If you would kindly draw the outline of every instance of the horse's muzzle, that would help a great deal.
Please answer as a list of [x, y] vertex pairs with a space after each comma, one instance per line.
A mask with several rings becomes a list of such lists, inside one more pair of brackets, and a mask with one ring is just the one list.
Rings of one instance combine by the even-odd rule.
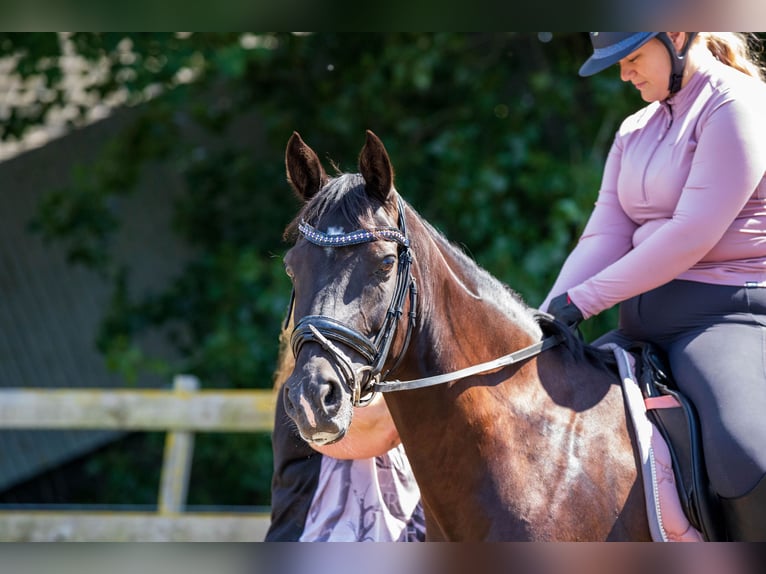
[[308, 442], [320, 445], [326, 445], [336, 442], [345, 436], [351, 421], [352, 413], [351, 395], [339, 378], [336, 371], [330, 362], [320, 357], [312, 357], [301, 366], [297, 365], [292, 374], [285, 383], [283, 388], [285, 409], [289, 417], [294, 421], [301, 436]]

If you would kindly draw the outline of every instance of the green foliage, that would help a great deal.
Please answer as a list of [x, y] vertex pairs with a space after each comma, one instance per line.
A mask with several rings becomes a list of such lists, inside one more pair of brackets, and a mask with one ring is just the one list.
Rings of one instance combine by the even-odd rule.
[[[213, 506], [220, 505], [245, 506], [249, 505], [266, 506], [270, 504], [271, 497], [270, 486], [273, 469], [271, 444], [269, 436], [248, 434], [226, 434], [208, 433], [195, 436], [195, 458], [193, 462], [190, 481], [192, 486], [189, 493], [188, 504]], [[205, 456], [197, 456], [201, 452]]]
[[106, 505], [123, 504], [155, 506], [158, 498], [165, 438], [165, 433], [152, 432], [132, 433], [118, 442], [119, 448], [107, 448], [97, 456], [90, 457], [84, 465], [80, 479], [72, 488], [72, 500], [66, 501], [82, 504], [101, 504]]
[[[74, 50], [109, 70], [90, 90], [101, 98], [122, 93], [126, 102], [142, 105], [142, 116], [114, 138], [94, 165], [83, 166], [62, 189], [50, 191], [32, 225], [42, 236], [65, 247], [72, 261], [98, 270], [114, 283], [114, 296], [97, 342], [112, 366], [132, 380], [143, 372], [186, 372], [198, 375], [205, 386], [268, 388], [275, 365], [279, 327], [290, 292], [282, 267], [282, 231], [298, 207], [284, 180], [283, 149], [294, 129], [321, 155], [345, 171], [356, 171], [356, 158], [368, 127], [384, 140], [397, 172], [397, 189], [425, 217], [534, 306], [542, 300], [585, 223], [598, 190], [603, 160], [619, 120], [641, 104], [615, 76], [608, 72], [584, 81], [575, 74], [590, 49], [585, 33], [555, 34], [549, 43], [523, 33], [352, 34], [322, 33], [309, 35], [279, 34], [74, 34]], [[174, 230], [197, 254], [164, 291], [137, 296], [130, 287], [130, 269], [120, 268], [112, 258], [111, 238], [120, 221], [113, 202], [136, 187], [147, 164], [170, 161], [184, 177], [185, 191], [175, 205]], [[213, 483], [221, 467], [268, 490], [267, 478], [248, 466], [256, 449], [244, 440], [200, 448], [200, 469], [212, 469]], [[24, 51], [24, 73], [45, 69], [48, 83], [55, 91], [57, 76], [40, 62], [57, 54], [50, 37], [3, 35], [0, 46], [5, 53]], [[225, 135], [244, 113], [258, 113], [267, 147], [259, 156], [233, 146]], [[144, 334], [161, 332], [178, 352], [174, 364], [144, 355], [135, 341]], [[18, 110], [2, 137], [16, 137], [40, 121], [40, 114]], [[614, 318], [608, 313], [588, 329], [604, 330]], [[215, 500], [211, 490], [196, 494], [199, 500]], [[182, 135], [191, 131], [205, 136], [193, 142]]]

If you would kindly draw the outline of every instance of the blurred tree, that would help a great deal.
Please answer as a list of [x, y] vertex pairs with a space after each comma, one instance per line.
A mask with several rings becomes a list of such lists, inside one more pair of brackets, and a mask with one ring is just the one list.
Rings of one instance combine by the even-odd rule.
[[[641, 102], [612, 72], [583, 81], [576, 71], [590, 50], [586, 34], [514, 33], [238, 34], [77, 34], [62, 36], [51, 34], [0, 34], [0, 55], [17, 58], [16, 72], [26, 83], [35, 78], [43, 99], [11, 109], [1, 131], [4, 140], [20, 137], [66, 105], [72, 126], [85, 122], [94, 106], [107, 102], [140, 107], [142, 114], [108, 145], [96, 163], [77, 170], [65, 186], [48, 194], [31, 226], [46, 239], [65, 246], [71, 261], [104, 274], [115, 287], [97, 344], [112, 365], [129, 379], [144, 370], [194, 373], [208, 386], [241, 387], [270, 386], [280, 322], [290, 290], [282, 269], [282, 230], [298, 208], [285, 182], [282, 150], [294, 129], [324, 158], [334, 160], [343, 171], [356, 171], [356, 158], [368, 127], [384, 140], [397, 171], [397, 188], [419, 212], [533, 305], [540, 302], [586, 220], [598, 189], [603, 159], [620, 119]], [[185, 193], [175, 206], [175, 231], [195, 249], [196, 256], [166, 290], [139, 297], [131, 290], [130, 271], [114, 262], [110, 241], [120, 221], [111, 200], [134, 189], [144, 168], [153, 162], [172, 162], [185, 177]], [[197, 464], [211, 476], [194, 500], [214, 500], [242, 488], [243, 477], [261, 477], [246, 487], [251, 498], [268, 503], [268, 479], [256, 464], [271, 464], [267, 446], [238, 441], [229, 448], [215, 441], [195, 454]], [[260, 119], [268, 146], [259, 157], [232, 145], [225, 134], [243, 115], [255, 112]], [[61, 64], [65, 52], [83, 58], [93, 76], [79, 104], [68, 90]], [[136, 341], [142, 334], [162, 330], [179, 352], [174, 364], [145, 355]], [[610, 313], [586, 323], [586, 335], [604, 330], [614, 318]], [[182, 136], [192, 130], [206, 135], [193, 141]]]

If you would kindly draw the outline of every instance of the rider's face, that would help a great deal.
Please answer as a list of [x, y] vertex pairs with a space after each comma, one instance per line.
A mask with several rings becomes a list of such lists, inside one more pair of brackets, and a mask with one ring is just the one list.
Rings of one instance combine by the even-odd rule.
[[669, 95], [669, 80], [671, 69], [668, 51], [659, 39], [654, 38], [619, 61], [621, 79], [626, 82], [630, 82], [640, 91], [642, 99], [647, 102], [663, 100]]

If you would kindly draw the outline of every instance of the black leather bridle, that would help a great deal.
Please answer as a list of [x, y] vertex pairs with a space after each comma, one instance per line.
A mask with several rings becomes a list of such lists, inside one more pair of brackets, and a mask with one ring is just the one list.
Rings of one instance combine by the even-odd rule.
[[[306, 240], [318, 246], [337, 248], [381, 240], [398, 242], [398, 265], [395, 289], [384, 321], [379, 331], [372, 339], [336, 319], [322, 315], [309, 315], [301, 318], [295, 326], [291, 338], [293, 354], [297, 357], [303, 345], [308, 342], [317, 342], [330, 354], [351, 392], [354, 406], [363, 406], [372, 400], [379, 380], [397, 367], [408, 347], [415, 321], [417, 309], [417, 288], [410, 269], [412, 258], [406, 227], [403, 201], [399, 198], [398, 228], [389, 227], [357, 230], [344, 234], [328, 234], [318, 230], [304, 221], [299, 222], [298, 229]], [[405, 301], [408, 293], [410, 301], [407, 330], [404, 344], [391, 368], [382, 374], [383, 367], [387, 360], [396, 328], [403, 313]], [[339, 343], [354, 350], [364, 358], [368, 364], [360, 368], [354, 368], [352, 361], [335, 343]], [[292, 315], [293, 294], [287, 319]]]

